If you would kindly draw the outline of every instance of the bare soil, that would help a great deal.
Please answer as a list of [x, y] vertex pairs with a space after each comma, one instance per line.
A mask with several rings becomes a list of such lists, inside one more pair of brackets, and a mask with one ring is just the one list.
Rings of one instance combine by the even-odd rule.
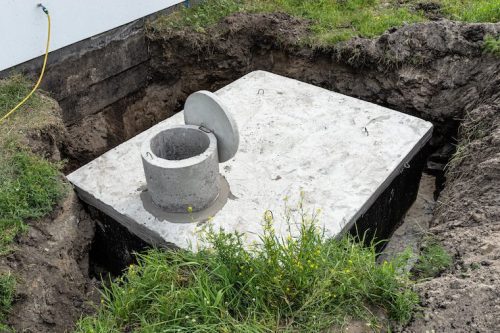
[[[500, 211], [500, 138], [499, 115], [500, 59], [482, 52], [482, 42], [484, 35], [500, 33], [500, 24], [466, 24], [440, 20], [393, 29], [373, 40], [359, 38], [328, 48], [314, 50], [303, 43], [308, 33], [309, 22], [281, 14], [234, 14], [203, 33], [188, 29], [156, 30], [153, 22], [149, 29], [149, 42], [151, 82], [144, 90], [124, 98], [119, 106], [108, 107], [68, 127], [63, 144], [57, 144], [62, 156], [70, 158], [70, 168], [76, 167], [178, 111], [184, 100], [191, 92], [201, 89], [215, 90], [253, 70], [266, 70], [379, 104], [432, 121], [437, 126], [429, 150], [435, 151], [456, 139], [458, 124], [464, 125], [458, 136], [461, 144], [467, 144], [466, 156], [449, 170], [445, 190], [438, 199], [430, 230], [454, 256], [454, 268], [439, 277], [416, 285], [422, 300], [422, 310], [402, 332], [440, 331], [477, 332], [500, 332]], [[17, 251], [0, 261], [0, 270], [11, 270], [21, 278], [17, 298], [9, 321], [18, 331], [35, 332], [62, 332], [70, 330], [81, 314], [91, 311], [90, 302], [96, 299], [95, 282], [89, 276], [88, 255], [95, 224], [71, 193], [49, 218], [32, 223], [29, 233], [18, 240]], [[51, 141], [45, 135], [39, 135], [41, 142]], [[429, 219], [428, 213], [421, 218]]]
[[16, 298], [8, 322], [17, 332], [63, 332], [72, 327], [74, 323], [82, 314], [89, 313], [93, 309], [91, 301], [95, 301], [99, 294], [96, 288], [98, 282], [90, 280], [88, 275], [89, 267], [88, 253], [93, 236], [94, 225], [78, 201], [75, 195], [71, 190], [66, 199], [55, 210], [52, 215], [42, 220], [30, 223], [29, 231], [19, 239], [14, 252], [0, 260], [0, 266], [3, 271], [8, 270], [12, 271], [18, 280]]
[[[430, 230], [444, 245], [447, 250], [454, 256], [454, 266], [452, 270], [437, 278], [416, 284], [422, 299], [422, 311], [404, 331], [409, 332], [420, 332], [433, 330], [437, 332], [500, 332], [500, 94], [498, 90], [488, 103], [469, 112], [463, 124], [461, 136], [462, 144], [467, 145], [467, 153], [459, 164], [453, 165], [448, 172], [448, 182], [439, 200], [439, 204]], [[469, 137], [470, 131], [475, 131], [474, 137]]]

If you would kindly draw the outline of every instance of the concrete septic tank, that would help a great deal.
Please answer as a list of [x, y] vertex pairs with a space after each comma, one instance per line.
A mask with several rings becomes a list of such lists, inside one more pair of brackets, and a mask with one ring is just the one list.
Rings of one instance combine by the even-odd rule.
[[[284, 197], [288, 198], [287, 205], [292, 207], [303, 197], [303, 206], [311, 210], [322, 209], [318, 222], [328, 237], [336, 237], [351, 230], [356, 223], [360, 230], [382, 230], [381, 236], [386, 237], [415, 199], [423, 164], [421, 150], [432, 135], [432, 124], [412, 116], [298, 81], [262, 71], [255, 71], [217, 91], [215, 95], [233, 116], [239, 127], [239, 147], [236, 154], [224, 161], [219, 157], [219, 194], [212, 204], [195, 212], [166, 212], [160, 199], [153, 199], [153, 186], [146, 180], [141, 159], [141, 145], [149, 138], [177, 126], [186, 126], [188, 116], [181, 112], [122, 144], [67, 176], [82, 200], [98, 209], [107, 221], [124, 227], [148, 244], [186, 248], [198, 245], [200, 228], [209, 223], [216, 229], [223, 228], [227, 231], [237, 231], [245, 234], [247, 243], [257, 240], [262, 231], [263, 213], [270, 209], [276, 218], [275, 231], [285, 233], [289, 225], [280, 218], [285, 210]], [[195, 115], [210, 118], [208, 112], [199, 112]], [[199, 98], [197, 108], [202, 108], [204, 102]], [[226, 133], [217, 141], [225, 140]], [[157, 150], [157, 156], [165, 153]]]
[[184, 118], [186, 125], [177, 125], [166, 128], [157, 129], [142, 143], [141, 154], [148, 191], [152, 200], [157, 207], [168, 213], [189, 213], [201, 211], [214, 203], [220, 193], [219, 169], [218, 164], [226, 161], [234, 156], [238, 148], [239, 142], [239, 136], [237, 126], [230, 113], [217, 96], [207, 91], [199, 91], [189, 96], [186, 102], [184, 112]]

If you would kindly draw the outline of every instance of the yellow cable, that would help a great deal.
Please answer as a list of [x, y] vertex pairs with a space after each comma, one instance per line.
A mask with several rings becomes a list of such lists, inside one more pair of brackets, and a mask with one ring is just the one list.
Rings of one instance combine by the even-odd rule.
[[0, 119], [0, 123], [1, 123], [6, 119], [27, 101], [38, 88], [42, 80], [45, 70], [48, 57], [50, 40], [51, 30], [51, 23], [50, 16], [47, 11], [46, 13], [48, 21], [48, 32], [46, 46], [45, 54], [43, 62], [42, 70], [38, 80], [34, 87], [28, 95], [11, 110], [1, 118]]

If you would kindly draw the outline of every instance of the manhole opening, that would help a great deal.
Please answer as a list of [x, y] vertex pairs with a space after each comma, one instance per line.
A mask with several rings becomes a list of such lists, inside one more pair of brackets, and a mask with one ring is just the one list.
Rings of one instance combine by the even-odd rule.
[[161, 132], [155, 135], [151, 140], [150, 146], [152, 151], [157, 157], [168, 160], [181, 160], [200, 155], [208, 148], [210, 141], [206, 133], [200, 130], [189, 128], [173, 128]]

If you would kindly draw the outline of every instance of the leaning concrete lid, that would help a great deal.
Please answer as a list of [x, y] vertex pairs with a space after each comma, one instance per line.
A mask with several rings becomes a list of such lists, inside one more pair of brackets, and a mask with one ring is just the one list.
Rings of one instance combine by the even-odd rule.
[[239, 134], [237, 125], [224, 103], [214, 94], [208, 91], [199, 91], [190, 95], [185, 102], [184, 111], [184, 118], [185, 124], [201, 126], [213, 132], [217, 139], [218, 145], [218, 150], [219, 162], [225, 162], [232, 158], [237, 152], [239, 144]]

